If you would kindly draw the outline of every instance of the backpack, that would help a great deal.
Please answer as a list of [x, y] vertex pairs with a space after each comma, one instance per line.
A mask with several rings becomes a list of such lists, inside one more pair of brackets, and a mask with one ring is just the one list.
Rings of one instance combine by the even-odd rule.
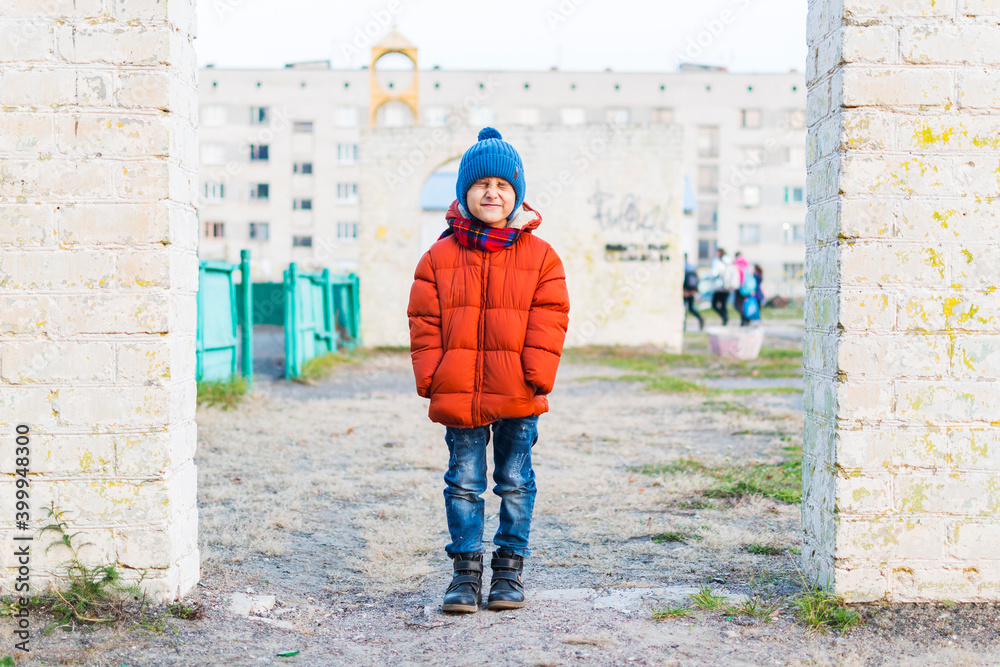
[[748, 297], [754, 296], [757, 290], [757, 284], [756, 277], [748, 271], [745, 275], [743, 283], [739, 288], [741, 295]]
[[684, 278], [683, 289], [687, 291], [698, 291], [699, 279], [696, 271], [690, 270], [686, 270]]
[[739, 289], [741, 285], [739, 269], [732, 263], [726, 265], [723, 274], [723, 289], [729, 291]]

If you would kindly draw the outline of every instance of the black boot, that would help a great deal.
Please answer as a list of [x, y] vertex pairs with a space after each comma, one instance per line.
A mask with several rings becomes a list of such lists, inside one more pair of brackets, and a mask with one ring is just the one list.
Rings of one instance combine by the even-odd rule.
[[466, 553], [464, 554], [453, 554], [454, 577], [445, 594], [443, 606], [443, 612], [477, 612], [481, 601], [481, 593], [483, 562], [483, 553]]
[[492, 574], [491, 588], [488, 598], [488, 610], [499, 610], [520, 608], [524, 606], [524, 589], [521, 575], [524, 561], [523, 557], [506, 550], [498, 550], [493, 553], [491, 562]]

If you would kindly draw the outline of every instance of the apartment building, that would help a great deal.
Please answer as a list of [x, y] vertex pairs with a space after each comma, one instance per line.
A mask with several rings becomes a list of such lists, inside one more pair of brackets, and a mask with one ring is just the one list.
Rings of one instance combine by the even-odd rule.
[[[682, 243], [690, 258], [707, 267], [717, 247], [742, 251], [752, 263], [761, 263], [771, 293], [801, 295], [806, 204], [805, 117], [806, 92], [803, 73], [734, 73], [719, 69], [684, 64], [675, 72], [474, 71], [415, 68], [415, 48], [394, 30], [373, 49], [373, 66], [352, 70], [331, 69], [329, 62], [299, 63], [273, 70], [203, 68], [200, 73], [201, 205], [201, 257], [234, 260], [242, 247], [253, 250], [255, 280], [279, 280], [288, 261], [298, 261], [306, 270], [328, 267], [339, 273], [356, 268], [360, 202], [358, 154], [364, 150], [362, 127], [469, 126], [470, 142], [483, 125], [496, 127], [607, 124], [680, 124], [684, 132], [684, 161], [695, 211]], [[568, 161], [575, 147], [566, 147]], [[440, 182], [428, 186], [441, 192]]]

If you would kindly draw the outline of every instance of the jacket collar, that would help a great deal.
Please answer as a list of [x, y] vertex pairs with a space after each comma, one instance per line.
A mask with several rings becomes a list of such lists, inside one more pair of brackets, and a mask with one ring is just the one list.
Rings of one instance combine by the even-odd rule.
[[[541, 215], [534, 209], [525, 202], [522, 206], [507, 223], [506, 227], [511, 228], [520, 229], [526, 232], [530, 232], [538, 227], [542, 221]], [[465, 206], [455, 199], [449, 207], [446, 213], [446, 220], [450, 220], [456, 218], [460, 218], [482, 224], [469, 213]]]

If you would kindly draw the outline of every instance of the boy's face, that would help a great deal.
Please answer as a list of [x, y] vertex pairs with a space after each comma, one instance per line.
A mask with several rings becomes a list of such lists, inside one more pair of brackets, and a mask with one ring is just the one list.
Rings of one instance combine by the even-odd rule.
[[472, 215], [492, 227], [503, 227], [506, 223], [506, 219], [513, 210], [516, 199], [515, 190], [509, 182], [499, 177], [485, 177], [474, 182], [470, 187], [467, 193], [467, 208]]

